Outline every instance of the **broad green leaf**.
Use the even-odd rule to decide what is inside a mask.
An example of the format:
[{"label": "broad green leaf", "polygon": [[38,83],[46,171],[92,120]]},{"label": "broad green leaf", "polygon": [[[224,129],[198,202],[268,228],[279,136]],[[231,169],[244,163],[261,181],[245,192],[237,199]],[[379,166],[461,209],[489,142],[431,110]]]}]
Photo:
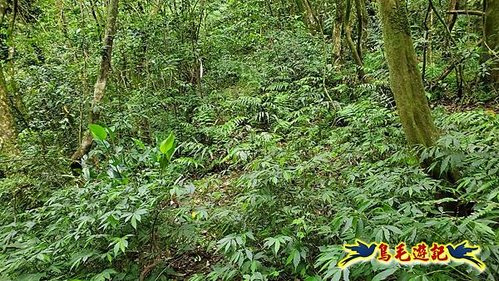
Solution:
[{"label": "broad green leaf", "polygon": [[137,220],[135,216],[132,216],[131,220],[131,224],[134,229],[137,229]]},{"label": "broad green leaf", "polygon": [[113,252],[114,250],[114,254],[116,257],[120,249],[120,247],[119,243],[117,243],[114,245]]},{"label": "broad green leaf", "polygon": [[342,270],[343,274],[343,280],[346,281],[350,281],[349,276],[350,276],[350,272],[349,268],[344,268],[346,269]]},{"label": "broad green leaf", "polygon": [[449,162],[451,158],[451,156],[446,156],[448,157],[445,157],[440,168],[440,173],[441,175],[445,172],[447,171]]},{"label": "broad green leaf", "polygon": [[300,253],[297,249],[293,249],[289,255],[287,259],[286,264],[290,264],[292,262],[295,268],[295,270],[298,266],[300,262],[301,256],[300,258]]},{"label": "broad green leaf", "polygon": [[401,235],[403,233],[402,230],[401,230],[398,228],[394,226],[390,225],[386,225],[385,227],[394,233],[397,234]]},{"label": "broad green leaf", "polygon": [[113,250],[114,251],[114,255],[117,256],[119,251],[120,251],[123,253],[125,253],[128,246],[127,236],[120,238],[115,238],[114,240],[115,242]]},{"label": "broad green leaf", "polygon": [[175,139],[173,133],[169,133],[171,134],[165,140],[161,142],[160,147],[160,149],[161,153],[166,154],[168,154],[174,147],[174,141]]},{"label": "broad green leaf", "polygon": [[379,281],[384,280],[393,274],[399,268],[395,267],[394,268],[390,268],[383,271],[377,274],[372,280],[373,281]]},{"label": "broad green leaf", "polygon": [[331,280],[334,281],[339,281],[341,278],[342,273],[341,271],[337,271],[333,276]]},{"label": "broad green leaf", "polygon": [[90,280],[92,281],[101,281],[112,280],[112,275],[116,274],[117,272],[113,269],[107,269],[105,270],[99,274],[95,276]]},{"label": "broad green leaf", "polygon": [[97,124],[90,124],[89,126],[89,130],[90,130],[92,134],[94,139],[101,141],[102,141],[106,140],[107,136],[107,133],[105,128]]}]

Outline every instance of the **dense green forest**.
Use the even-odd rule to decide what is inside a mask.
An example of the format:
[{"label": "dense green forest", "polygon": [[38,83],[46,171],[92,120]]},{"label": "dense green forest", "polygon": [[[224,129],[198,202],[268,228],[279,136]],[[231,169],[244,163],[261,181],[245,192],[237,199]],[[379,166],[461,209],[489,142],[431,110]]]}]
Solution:
[{"label": "dense green forest", "polygon": [[[499,280],[499,0],[34,0],[0,0],[0,281],[79,280],[103,281],[108,280],[273,280],[308,281],[335,280]],[[413,245],[447,245],[440,254],[455,258],[449,262],[426,264],[383,263],[379,259],[342,266],[352,254],[345,245],[365,244],[381,254],[383,244],[390,246],[385,254],[396,256],[396,245],[406,243],[408,256],[417,257]],[[473,267],[469,258],[456,259],[459,242],[468,241],[466,249],[487,266]]]}]

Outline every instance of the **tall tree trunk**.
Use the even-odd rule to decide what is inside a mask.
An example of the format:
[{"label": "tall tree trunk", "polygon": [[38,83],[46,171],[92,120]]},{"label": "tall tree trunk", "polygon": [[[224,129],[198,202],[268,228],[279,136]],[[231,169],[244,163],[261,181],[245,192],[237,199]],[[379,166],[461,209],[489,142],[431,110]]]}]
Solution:
[{"label": "tall tree trunk", "polygon": [[357,17],[357,33],[358,33],[356,49],[359,56],[362,60],[363,54],[364,46],[367,39],[367,32],[368,18],[365,0],[355,0],[356,11]]},{"label": "tall tree trunk", "polygon": [[322,30],[322,26],[318,18],[317,17],[316,12],[313,7],[309,1],[310,0],[303,0],[303,4],[304,4],[306,10],[306,14],[308,19],[311,24],[314,33]]},{"label": "tall tree trunk", "polygon": [[316,18],[315,13],[308,0],[296,0],[297,7],[305,23],[310,31],[314,34],[319,30],[319,27],[318,22]]},{"label": "tall tree trunk", "polygon": [[14,119],[9,105],[8,96],[8,92],[6,82],[4,76],[4,71],[2,66],[0,64],[0,154],[5,155],[10,155],[15,154],[16,150],[15,146],[16,142],[16,133]]},{"label": "tall tree trunk", "polygon": [[[4,62],[0,62],[0,154],[7,155],[11,155],[17,153],[16,146],[16,135],[15,124],[13,116],[11,110],[9,100],[9,92],[4,72]],[[0,0],[0,25],[4,25],[3,24],[6,14],[8,7],[8,3],[4,0]]]},{"label": "tall tree trunk", "polygon": [[410,33],[406,10],[403,0],[379,0],[385,50],[389,68],[391,88],[394,94],[396,105],[407,140],[410,145],[418,145],[429,146],[433,145],[437,135],[437,131],[433,121],[427,99],[425,93],[421,75],[417,65],[416,55]]},{"label": "tall tree trunk", "polygon": [[341,41],[344,30],[344,1],[342,0],[336,0],[334,28],[333,39],[333,64],[337,62],[341,57],[342,47]]},{"label": "tall tree trunk", "polygon": [[[103,41],[103,45],[99,76],[94,86],[93,98],[91,108],[88,119],[89,124],[99,121],[101,102],[104,96],[108,77],[111,67],[111,61],[114,37],[116,32],[116,24],[118,13],[118,4],[119,0],[110,0],[110,2],[107,11],[107,20],[105,30],[105,36]],[[89,131],[87,130],[78,149],[72,156],[72,161],[79,161],[83,156],[89,152],[93,141],[92,137]]]},{"label": "tall tree trunk", "polygon": [[[352,54],[354,61],[357,66],[357,72],[359,79],[363,80],[365,75],[363,69],[363,64],[361,54],[359,54],[355,44],[352,38],[352,0],[347,0],[346,4],[346,8],[345,13],[346,11],[345,23],[346,21],[345,28],[345,35],[348,46]],[[361,36],[360,33],[359,36]]]},{"label": "tall tree trunk", "polygon": [[491,59],[493,62],[491,66],[492,68],[488,81],[491,83],[495,90],[498,90],[499,82],[499,0],[485,0],[485,25],[484,29],[486,48],[488,52],[487,58]]}]

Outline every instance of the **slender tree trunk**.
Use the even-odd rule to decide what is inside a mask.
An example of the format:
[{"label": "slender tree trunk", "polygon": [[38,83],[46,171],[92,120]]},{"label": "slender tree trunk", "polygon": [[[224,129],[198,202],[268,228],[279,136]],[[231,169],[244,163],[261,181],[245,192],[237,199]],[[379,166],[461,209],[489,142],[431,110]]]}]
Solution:
[{"label": "slender tree trunk", "polygon": [[[113,42],[116,31],[116,24],[118,13],[118,4],[119,0],[111,0],[108,7],[107,14],[107,20],[105,30],[105,36],[103,42],[102,55],[99,75],[94,87],[94,93],[91,108],[88,119],[89,124],[97,122],[99,120],[100,114],[101,102],[104,96],[108,77],[111,67],[111,62]],[[78,149],[72,156],[72,161],[79,161],[83,156],[89,152],[93,141],[92,137],[89,131],[87,130]]]},{"label": "slender tree trunk", "polygon": [[407,140],[410,145],[418,145],[429,146],[433,145],[437,135],[437,131],[433,121],[422,81],[420,72],[417,65],[416,55],[410,33],[406,10],[403,0],[379,0],[385,50],[389,68],[391,88],[394,94],[398,112]]},{"label": "slender tree trunk", "polygon": [[429,32],[427,41],[428,47],[428,61],[430,65],[433,65],[433,55],[432,36],[433,38],[431,31],[432,33],[434,21],[434,15],[433,10],[430,10],[429,19]]},{"label": "slender tree trunk", "polygon": [[313,30],[313,32],[321,31],[322,30],[322,26],[318,18],[317,17],[316,12],[313,7],[309,1],[310,0],[303,0],[304,5],[306,10],[307,17],[309,20],[312,26]]},{"label": "slender tree trunk", "polygon": [[306,25],[310,31],[314,34],[315,34],[318,29],[318,23],[313,10],[310,4],[307,0],[296,0],[297,7]]},{"label": "slender tree trunk", "polygon": [[488,78],[488,82],[490,82],[494,88],[494,89],[498,90],[499,86],[499,0],[486,0],[485,13],[485,26],[484,28],[485,42],[488,55],[487,58],[492,60],[493,62],[491,65],[492,69]]},{"label": "slender tree trunk", "polygon": [[344,1],[342,0],[336,0],[336,6],[334,27],[333,40],[333,64],[337,62],[341,57],[342,47],[341,40],[342,42],[342,37],[344,30]]},{"label": "slender tree trunk", "polygon": [[[354,61],[357,66],[357,73],[359,77],[362,81],[365,75],[363,69],[363,64],[361,54],[359,54],[355,44],[352,38],[352,4],[352,0],[347,0],[346,4],[345,31],[345,35],[347,44],[352,54]],[[359,36],[361,36],[360,33]]]},{"label": "slender tree trunk", "polygon": [[[452,31],[455,24],[457,20],[458,14],[456,13],[449,13],[447,19],[448,27],[449,31]],[[449,5],[449,9],[447,10],[451,11],[458,10],[459,8],[459,0],[450,0]]]},{"label": "slender tree trunk", "polygon": [[359,56],[362,60],[363,54],[364,46],[367,39],[367,30],[368,18],[365,0],[355,0],[356,11],[357,17],[357,33],[358,33],[356,49]]}]

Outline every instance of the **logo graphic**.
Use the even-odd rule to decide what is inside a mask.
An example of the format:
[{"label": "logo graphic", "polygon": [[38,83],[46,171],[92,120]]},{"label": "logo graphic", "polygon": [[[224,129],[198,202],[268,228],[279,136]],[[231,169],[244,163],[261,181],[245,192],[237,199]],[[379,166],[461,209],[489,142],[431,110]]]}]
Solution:
[{"label": "logo graphic", "polygon": [[458,244],[444,244],[432,243],[431,247],[424,242],[420,242],[412,247],[408,247],[404,242],[399,243],[393,250],[390,250],[390,245],[384,242],[378,243],[367,243],[360,240],[356,240],[355,244],[348,244],[344,245],[344,251],[348,254],[337,265],[342,269],[347,268],[357,263],[375,260],[378,262],[386,264],[393,262],[403,265],[421,265],[438,264],[445,265],[451,262],[464,263],[471,266],[480,272],[484,272],[486,265],[477,256],[480,251],[480,246],[471,245],[468,241],[464,241]]},{"label": "logo graphic", "polygon": [[476,256],[475,251],[477,254],[480,250],[480,246],[473,246],[468,243],[468,241],[461,242],[459,245],[455,246],[451,244],[447,245],[447,249],[449,253],[453,259],[467,263],[472,266],[482,271],[486,268],[485,264],[480,260]]},{"label": "logo graphic", "polygon": [[369,245],[357,239],[356,244],[350,245],[345,245],[344,248],[348,253],[347,257],[342,260],[338,264],[340,268],[345,268],[358,262],[367,261],[371,260],[375,252],[376,248],[376,244],[372,243]]}]

